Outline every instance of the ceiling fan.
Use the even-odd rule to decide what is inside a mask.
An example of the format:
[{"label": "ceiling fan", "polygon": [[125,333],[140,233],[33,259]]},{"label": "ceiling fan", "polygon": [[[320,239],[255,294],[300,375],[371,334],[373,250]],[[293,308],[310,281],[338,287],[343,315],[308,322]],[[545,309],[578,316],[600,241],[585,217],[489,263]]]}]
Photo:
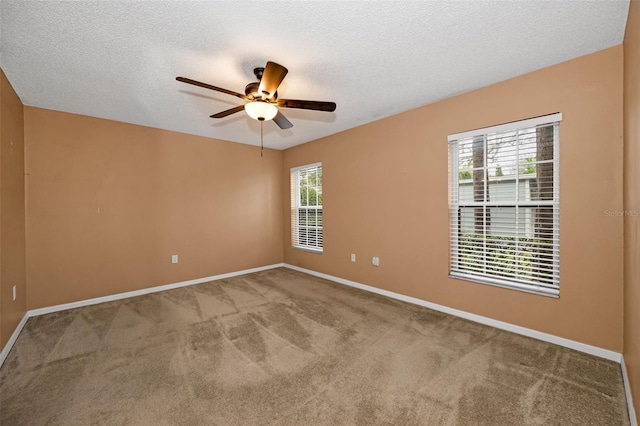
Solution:
[{"label": "ceiling fan", "polygon": [[245,94],[243,94],[197,81],[183,77],[175,77],[179,81],[235,96],[247,102],[246,103],[210,116],[212,118],[223,118],[243,110],[252,118],[262,122],[272,120],[282,129],[292,128],[293,124],[277,108],[292,108],[333,112],[337,105],[333,102],[326,102],[305,100],[279,99],[277,90],[284,78],[288,72],[287,68],[274,62],[268,62],[264,68],[260,67],[254,69],[254,74],[259,81],[247,84],[245,88]]}]

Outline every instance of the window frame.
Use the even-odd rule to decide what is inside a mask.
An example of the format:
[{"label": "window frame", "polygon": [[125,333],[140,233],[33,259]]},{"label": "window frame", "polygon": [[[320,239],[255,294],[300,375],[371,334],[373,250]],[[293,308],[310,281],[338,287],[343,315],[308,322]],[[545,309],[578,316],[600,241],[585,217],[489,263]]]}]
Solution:
[{"label": "window frame", "polygon": [[[324,240],[323,236],[324,230],[324,222],[322,219],[322,224],[313,226],[307,225],[300,225],[299,220],[299,212],[301,209],[308,210],[320,210],[323,214],[323,205],[307,206],[303,206],[299,205],[301,188],[300,183],[300,171],[315,169],[322,171],[322,162],[315,163],[294,167],[290,169],[291,201],[291,246],[293,249],[310,252],[322,255],[324,247]],[[312,228],[320,231],[321,235],[319,246],[300,244],[299,239],[301,226],[308,230]],[[322,194],[323,181],[321,181],[319,187]]]},{"label": "window frame", "polygon": [[[560,294],[560,225],[559,221],[560,205],[560,181],[559,177],[560,153],[560,123],[562,119],[562,113],[548,115],[450,135],[448,136],[449,150],[449,202],[450,214],[449,277],[557,298]],[[515,226],[513,232],[515,244],[514,256],[518,256],[518,242],[520,237],[517,228],[519,207],[528,208],[534,207],[551,208],[553,217],[553,235],[550,240],[554,251],[553,257],[552,284],[536,283],[532,280],[523,280],[512,277],[508,278],[491,273],[485,269],[496,265],[492,261],[487,262],[487,223],[483,222],[484,252],[482,259],[483,269],[482,273],[460,269],[459,233],[463,223],[460,214],[461,208],[478,208],[483,207],[483,218],[487,217],[487,209],[498,207],[515,207]],[[520,172],[516,172],[516,196],[512,202],[487,201],[490,184],[488,173],[489,166],[486,162],[487,135],[505,132],[512,132],[549,125],[553,125],[553,160],[547,160],[553,164],[553,200],[519,200],[518,187],[521,176]],[[461,203],[459,197],[459,140],[483,136],[483,150],[485,157],[483,161],[483,200]],[[516,157],[519,163],[519,149],[521,144],[519,140],[516,144]],[[557,240],[557,248],[552,245]]]}]

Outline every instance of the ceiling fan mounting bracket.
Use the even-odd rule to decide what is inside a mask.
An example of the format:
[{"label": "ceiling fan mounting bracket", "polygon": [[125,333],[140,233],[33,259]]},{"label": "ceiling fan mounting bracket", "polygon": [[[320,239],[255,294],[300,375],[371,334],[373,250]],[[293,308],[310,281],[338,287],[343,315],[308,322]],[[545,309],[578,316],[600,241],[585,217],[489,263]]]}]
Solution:
[{"label": "ceiling fan mounting bracket", "polygon": [[253,72],[258,81],[261,81],[265,68],[263,67],[257,67],[255,68],[254,68]]}]

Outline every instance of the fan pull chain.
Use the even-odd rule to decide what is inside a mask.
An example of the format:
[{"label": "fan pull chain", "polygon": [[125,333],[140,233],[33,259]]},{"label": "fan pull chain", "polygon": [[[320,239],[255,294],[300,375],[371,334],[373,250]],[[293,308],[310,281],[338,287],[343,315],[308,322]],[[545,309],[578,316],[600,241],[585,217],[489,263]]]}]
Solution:
[{"label": "fan pull chain", "polygon": [[260,121],[261,131],[261,159],[263,156],[263,127],[264,121],[262,120]]}]

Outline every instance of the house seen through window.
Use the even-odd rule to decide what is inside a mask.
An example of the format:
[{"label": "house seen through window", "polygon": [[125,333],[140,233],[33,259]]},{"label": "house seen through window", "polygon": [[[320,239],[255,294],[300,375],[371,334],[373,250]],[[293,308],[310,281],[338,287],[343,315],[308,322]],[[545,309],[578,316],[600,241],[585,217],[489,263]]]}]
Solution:
[{"label": "house seen through window", "polygon": [[560,113],[449,136],[450,157],[451,243],[450,276],[553,296],[559,296],[559,208],[558,155],[559,123],[562,118]]},{"label": "house seen through window", "polygon": [[323,218],[322,195],[322,163],[316,163],[291,169],[292,221],[292,247],[317,252],[322,252],[323,248]]}]

